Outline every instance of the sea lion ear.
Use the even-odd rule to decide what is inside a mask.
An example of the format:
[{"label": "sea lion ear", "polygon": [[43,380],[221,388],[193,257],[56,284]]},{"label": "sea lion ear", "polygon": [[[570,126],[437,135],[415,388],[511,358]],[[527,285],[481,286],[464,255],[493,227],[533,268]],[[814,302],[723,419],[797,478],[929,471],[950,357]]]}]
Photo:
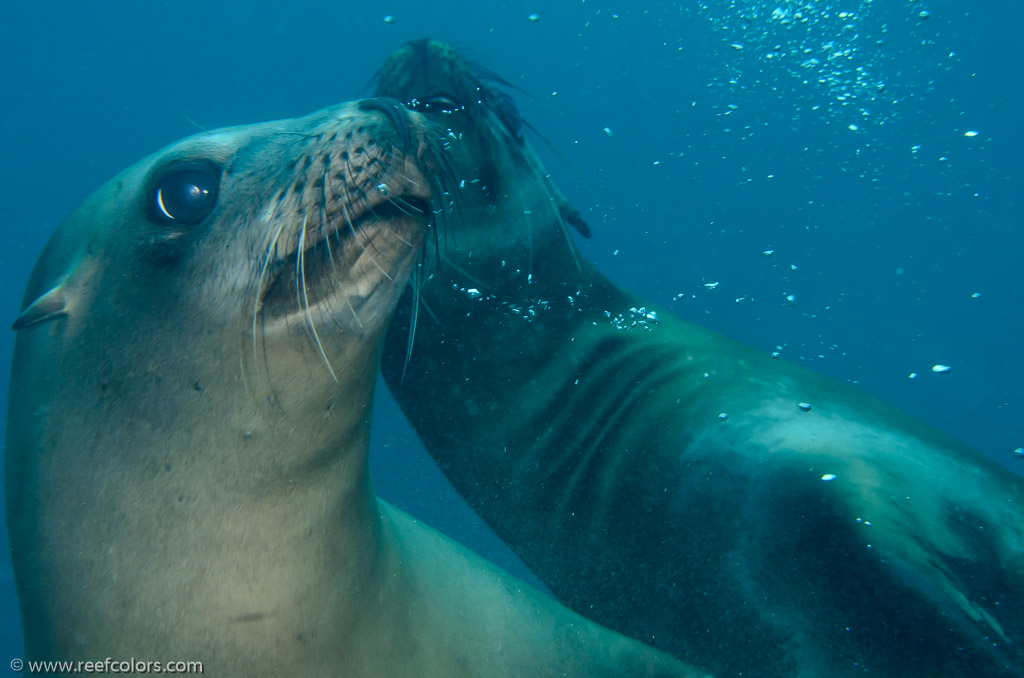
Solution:
[{"label": "sea lion ear", "polygon": [[67,301],[62,282],[39,297],[26,307],[11,326],[13,330],[18,331],[31,328],[67,316]]},{"label": "sea lion ear", "polygon": [[585,238],[590,238],[592,233],[590,228],[583,219],[578,210],[566,201],[559,203],[559,213],[564,223],[570,224]]}]

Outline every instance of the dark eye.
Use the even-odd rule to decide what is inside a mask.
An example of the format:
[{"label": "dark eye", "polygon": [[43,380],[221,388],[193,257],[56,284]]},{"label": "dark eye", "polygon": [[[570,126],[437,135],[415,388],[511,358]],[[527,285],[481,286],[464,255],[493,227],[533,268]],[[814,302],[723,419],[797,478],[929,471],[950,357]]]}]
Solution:
[{"label": "dark eye", "polygon": [[156,185],[153,206],[155,215],[160,220],[182,224],[195,224],[206,218],[214,208],[217,200],[221,173],[219,169],[211,167],[189,167],[181,169],[174,169],[165,174]]},{"label": "dark eye", "polygon": [[443,113],[449,113],[462,107],[452,98],[443,94],[428,96],[410,103],[410,107],[414,110],[425,111],[439,111]]},{"label": "dark eye", "polygon": [[452,98],[444,95],[439,95],[432,98],[429,103],[433,106],[441,108],[444,110],[453,110],[459,108],[459,104]]}]

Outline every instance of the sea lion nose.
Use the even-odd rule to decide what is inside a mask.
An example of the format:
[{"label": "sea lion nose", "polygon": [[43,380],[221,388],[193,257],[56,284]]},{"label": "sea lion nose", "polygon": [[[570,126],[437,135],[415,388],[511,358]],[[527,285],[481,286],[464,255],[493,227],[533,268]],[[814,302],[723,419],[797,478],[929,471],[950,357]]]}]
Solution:
[{"label": "sea lion nose", "polygon": [[411,134],[409,122],[407,116],[408,111],[404,105],[396,99],[389,97],[377,97],[359,101],[358,106],[361,111],[378,111],[384,113],[392,123],[398,134],[400,147],[403,152],[408,151],[411,140]]}]

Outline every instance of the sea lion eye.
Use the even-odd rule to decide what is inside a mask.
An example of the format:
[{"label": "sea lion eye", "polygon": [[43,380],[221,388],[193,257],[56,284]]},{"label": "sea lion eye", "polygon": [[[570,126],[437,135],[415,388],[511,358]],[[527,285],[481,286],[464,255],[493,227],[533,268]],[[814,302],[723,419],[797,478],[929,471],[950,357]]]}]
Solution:
[{"label": "sea lion eye", "polygon": [[415,106],[413,106],[414,110],[427,110],[440,111],[443,113],[449,113],[459,109],[462,106],[453,98],[443,94],[429,96],[417,101]]},{"label": "sea lion eye", "polygon": [[183,224],[195,224],[206,218],[214,208],[217,200],[221,173],[217,168],[200,166],[189,167],[171,170],[162,177],[156,185],[153,200],[153,212],[159,220]]}]

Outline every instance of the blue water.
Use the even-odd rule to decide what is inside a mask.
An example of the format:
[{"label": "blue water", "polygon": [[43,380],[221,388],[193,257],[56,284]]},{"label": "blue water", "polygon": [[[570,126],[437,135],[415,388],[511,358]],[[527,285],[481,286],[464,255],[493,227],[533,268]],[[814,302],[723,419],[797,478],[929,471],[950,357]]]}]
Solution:
[{"label": "blue water", "polygon": [[[203,128],[300,115],[334,102],[369,95],[368,79],[391,51],[407,40],[428,36],[455,42],[525,92],[516,95],[524,115],[564,156],[541,151],[560,186],[580,209],[595,233],[581,248],[612,278],[690,319],[870,391],[1020,473],[1024,464],[1013,452],[1024,444],[1024,233],[1021,206],[1024,60],[1015,51],[1024,8],[1014,2],[960,3],[919,0],[816,2],[674,3],[540,2],[262,2],[177,0],[170,2],[34,2],[4,8],[0,28],[0,317],[14,320],[32,263],[59,221],[106,178],[164,144]],[[373,447],[378,493],[522,575],[525,571],[445,485],[384,391],[378,396]],[[0,667],[20,652],[21,637],[9,565],[0,563]],[[0,330],[0,383],[6,383],[13,333]],[[942,375],[930,369],[938,363],[953,368]]]}]

